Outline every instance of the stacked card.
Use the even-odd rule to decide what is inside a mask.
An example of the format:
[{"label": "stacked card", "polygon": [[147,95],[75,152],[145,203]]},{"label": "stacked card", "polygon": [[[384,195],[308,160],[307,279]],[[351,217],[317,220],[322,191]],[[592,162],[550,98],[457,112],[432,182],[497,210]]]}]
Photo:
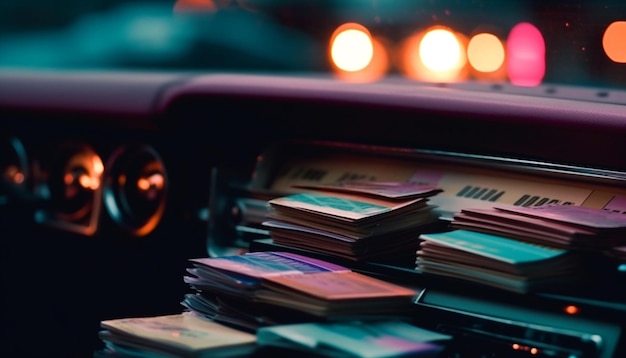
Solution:
[{"label": "stacked card", "polygon": [[255,252],[239,255],[192,259],[193,267],[188,269],[188,274],[184,279],[197,293],[187,295],[182,303],[188,310],[196,312],[216,321],[250,330],[255,330],[262,326],[342,317],[374,317],[380,315],[404,315],[412,310],[412,299],[420,293],[416,290],[394,284],[355,272],[347,268],[324,261],[286,252]]},{"label": "stacked card", "polygon": [[263,223],[276,243],[315,251],[333,255],[352,260],[360,260],[404,255],[417,249],[419,234],[430,229],[438,224],[438,218],[433,210],[434,206],[428,204],[429,197],[441,192],[440,189],[407,183],[373,182],[341,182],[343,183],[302,187],[312,191],[290,195],[270,200],[270,210],[267,221]]},{"label": "stacked card", "polygon": [[416,257],[416,270],[424,273],[451,277],[483,284],[521,293],[531,292],[549,287],[557,288],[564,284],[571,283],[578,279],[582,269],[580,256],[567,250],[533,244],[496,235],[466,230],[454,230],[447,232],[421,235],[422,241]]},{"label": "stacked card", "polygon": [[445,343],[451,340],[452,336],[417,327],[407,322],[399,320],[382,320],[378,321],[353,321],[339,322],[305,323],[275,326],[262,328],[257,332],[258,346],[280,347],[293,349],[298,353],[315,353],[315,356],[355,358],[425,357],[439,357],[444,350]]},{"label": "stacked card", "polygon": [[98,356],[109,357],[157,357],[163,358],[186,357],[240,357],[252,354],[256,347],[256,335],[231,328],[206,319],[192,312],[185,313],[159,316],[124,318],[105,320],[101,322],[102,329],[98,334],[106,346],[103,351],[98,352]]},{"label": "stacked card", "polygon": [[561,248],[576,249],[598,251],[609,251],[614,247],[626,244],[626,215],[600,209],[569,205],[546,205],[534,207],[506,206],[496,206],[491,209],[465,209],[455,215],[451,224],[452,228],[471,230],[500,235],[524,241]]}]

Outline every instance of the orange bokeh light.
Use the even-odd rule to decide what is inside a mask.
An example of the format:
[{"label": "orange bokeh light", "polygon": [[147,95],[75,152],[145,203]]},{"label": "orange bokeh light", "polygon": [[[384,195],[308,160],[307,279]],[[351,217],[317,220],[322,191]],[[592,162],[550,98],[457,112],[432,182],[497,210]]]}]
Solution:
[{"label": "orange bokeh light", "polygon": [[388,71],[390,64],[387,41],[379,37],[372,37],[366,27],[356,23],[347,23],[340,26],[334,31],[329,44],[329,59],[336,77],[342,80],[352,82],[373,82],[383,77]]},{"label": "orange bokeh light", "polygon": [[388,72],[390,65],[387,43],[385,39],[372,37],[373,53],[372,59],[366,67],[359,71],[343,71],[339,69],[335,69],[335,75],[342,80],[352,82],[373,82],[382,78]]},{"label": "orange bokeh light", "polygon": [[22,184],[25,180],[25,176],[23,172],[19,170],[18,166],[12,165],[5,170],[4,177],[5,179],[14,184]]},{"label": "orange bokeh light", "polygon": [[468,76],[466,51],[467,43],[466,37],[447,28],[441,27],[433,27],[408,37],[400,44],[398,56],[398,68],[408,78],[420,81],[433,82],[457,82],[465,80]]},{"label": "orange bokeh light", "polygon": [[140,178],[137,182],[137,187],[142,191],[147,191],[150,189],[151,185],[150,181],[148,179],[144,178]]},{"label": "orange bokeh light", "polygon": [[539,353],[539,350],[536,348],[534,347],[530,349],[530,353],[533,355],[535,355]]},{"label": "orange bokeh light", "polygon": [[568,305],[570,306],[566,306],[565,309],[564,309],[567,314],[574,315],[578,313],[579,312],[579,308],[577,306],[573,305]]},{"label": "orange bokeh light", "polygon": [[83,174],[78,177],[78,182],[80,186],[86,189],[97,190],[100,186],[100,179],[96,177],[91,177],[87,174]]},{"label": "orange bokeh light", "polygon": [[492,81],[497,82],[506,80],[506,65],[505,67],[506,56],[505,45],[497,36],[491,33],[484,32],[475,35],[470,39],[467,50],[468,54],[468,60],[471,67],[473,77],[478,80],[485,81]]},{"label": "orange bokeh light", "polygon": [[164,188],[165,184],[165,180],[162,174],[157,173],[146,177],[142,177],[137,180],[137,188],[143,191],[147,191],[153,188],[160,190]]},{"label": "orange bokeh light", "polygon": [[604,51],[611,60],[618,63],[626,63],[626,21],[615,21],[608,26],[604,33],[602,41]]}]

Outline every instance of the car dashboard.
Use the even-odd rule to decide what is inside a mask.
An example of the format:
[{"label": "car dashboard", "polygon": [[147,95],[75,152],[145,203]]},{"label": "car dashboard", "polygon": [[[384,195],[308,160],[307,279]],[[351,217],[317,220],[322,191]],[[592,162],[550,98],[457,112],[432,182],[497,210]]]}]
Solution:
[{"label": "car dashboard", "polygon": [[[526,87],[477,83],[425,84],[392,77],[373,83],[349,83],[324,75],[289,75],[185,72],[8,70],[0,71],[0,161],[1,179],[0,211],[2,350],[46,356],[85,356],[100,346],[97,333],[101,319],[181,312],[180,301],[189,289],[182,280],[190,258],[265,250],[288,250],[317,255],[273,244],[261,224],[267,210],[267,200],[294,191],[294,185],[344,179],[369,179],[397,181],[419,178],[437,181],[445,191],[436,201],[444,226],[454,212],[469,206],[483,207],[499,203],[528,206],[546,203],[571,203],[626,213],[626,110],[626,91],[562,85]],[[353,269],[426,288],[416,305],[416,316],[425,326],[460,337],[456,356],[529,356],[531,347],[544,347],[545,356],[607,357],[623,355],[626,306],[624,262],[605,256],[594,266],[596,281],[565,291],[521,295],[417,273],[411,263],[362,262]],[[563,308],[573,305],[580,308],[579,314],[567,314]]]}]

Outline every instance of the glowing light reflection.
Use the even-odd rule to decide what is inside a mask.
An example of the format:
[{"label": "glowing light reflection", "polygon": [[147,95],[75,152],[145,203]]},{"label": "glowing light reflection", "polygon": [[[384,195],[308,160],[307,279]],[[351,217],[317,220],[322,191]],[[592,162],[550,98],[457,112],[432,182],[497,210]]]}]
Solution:
[{"label": "glowing light reflection", "polygon": [[137,182],[137,186],[140,190],[144,191],[148,191],[150,189],[151,185],[149,179],[143,178],[139,178]]},{"label": "glowing light reflection", "polygon": [[95,173],[95,174],[100,175],[104,172],[104,167],[103,163],[100,158],[96,155],[93,155],[92,158],[92,166]]},{"label": "glowing light reflection", "polygon": [[68,172],[68,173],[65,174],[63,178],[65,184],[67,185],[71,185],[74,180],[74,178],[73,174]]},{"label": "glowing light reflection", "polygon": [[95,190],[99,188],[100,186],[100,181],[98,177],[91,177],[87,174],[83,174],[78,177],[78,182],[83,188],[88,189]]},{"label": "glowing light reflection", "polygon": [[24,183],[25,179],[25,177],[23,173],[21,172],[15,172],[12,177],[14,184],[19,184],[17,185]]},{"label": "glowing light reflection", "polygon": [[25,176],[23,172],[19,170],[17,166],[13,165],[12,165],[8,167],[7,167],[4,174],[5,179],[12,183],[17,185],[22,184],[25,180]]},{"label": "glowing light reflection", "polygon": [[140,190],[145,191],[152,189],[156,189],[160,190],[164,188],[165,182],[163,175],[156,173],[147,177],[143,177],[139,178],[137,182],[137,186]]},{"label": "glowing light reflection", "polygon": [[63,181],[67,188],[67,190],[76,190],[74,189],[70,189],[71,186],[78,185],[85,189],[96,190],[100,188],[101,182],[100,178],[104,170],[104,164],[98,155],[94,153],[81,153],[71,158],[66,167],[65,173],[63,176]]}]

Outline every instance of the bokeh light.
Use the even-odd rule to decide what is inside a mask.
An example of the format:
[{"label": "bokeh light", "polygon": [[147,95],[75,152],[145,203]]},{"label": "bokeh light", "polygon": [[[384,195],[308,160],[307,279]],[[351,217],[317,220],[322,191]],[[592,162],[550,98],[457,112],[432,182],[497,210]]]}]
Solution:
[{"label": "bokeh light", "polygon": [[477,81],[490,82],[503,82],[507,80],[506,59],[506,54],[505,45],[501,39],[492,32],[478,32],[472,36],[468,43],[467,50],[468,61],[472,77]]},{"label": "bokeh light", "polygon": [[78,177],[78,181],[79,185],[85,189],[96,190],[100,187],[100,179],[97,177],[90,177],[89,175],[83,174]]},{"label": "bokeh light", "polygon": [[369,31],[362,25],[355,23],[346,23],[337,28],[332,35],[330,43],[330,56],[332,64],[342,71],[354,72],[362,70],[368,66],[372,60],[374,53],[374,45]]},{"label": "bokeh light", "polygon": [[466,47],[467,39],[462,35],[454,32],[447,28],[435,27],[414,34],[404,40],[398,50],[398,68],[408,78],[421,81],[432,82],[456,82],[465,80],[467,76],[467,64]]},{"label": "bokeh light", "polygon": [[533,355],[535,355],[539,353],[539,352],[538,348],[534,347],[533,346],[530,350],[530,353]]},{"label": "bokeh light", "polygon": [[573,305],[569,305],[564,308],[566,309],[564,309],[567,314],[574,315],[579,313],[579,309],[578,306]]},{"label": "bokeh light", "polygon": [[457,67],[461,57],[461,46],[455,34],[449,30],[440,28],[442,29],[434,29],[427,32],[420,43],[419,50],[419,55],[421,60],[426,68],[433,72],[445,72],[453,70]]},{"label": "bokeh light", "polygon": [[608,26],[604,33],[602,41],[604,51],[611,60],[618,63],[626,63],[626,21],[615,21]]},{"label": "bokeh light", "polygon": [[147,191],[151,189],[155,189],[162,190],[165,186],[165,179],[163,175],[159,173],[156,173],[138,178],[137,182],[137,186],[139,190],[143,191]]},{"label": "bokeh light", "polygon": [[372,37],[373,53],[370,63],[362,69],[358,71],[346,71],[335,67],[334,72],[335,76],[342,80],[350,82],[374,82],[384,77],[389,70],[390,66],[389,43],[387,39],[379,37]]},{"label": "bokeh light", "polygon": [[394,52],[395,65],[402,74],[409,79],[418,80],[420,79],[420,67],[422,67],[418,51],[420,42],[424,34],[423,32],[417,32],[403,40],[397,47]]},{"label": "bokeh light", "polygon": [[200,12],[213,11],[217,9],[216,5],[213,0],[177,0],[174,5],[174,12]]},{"label": "bokeh light", "polygon": [[522,22],[514,26],[511,30],[508,37],[506,49],[507,57],[507,70],[510,82],[515,85],[522,86],[535,86],[540,85],[545,74],[545,42],[540,30],[530,23]]},{"label": "bokeh light", "polygon": [[480,33],[471,38],[468,45],[468,60],[474,69],[480,72],[495,72],[503,66],[505,59],[505,51],[504,46],[500,40],[496,35],[488,33]]},{"label": "bokeh light", "polygon": [[5,170],[1,178],[10,183],[19,185],[20,184],[24,183],[25,179],[25,174],[15,165],[9,165]]}]

